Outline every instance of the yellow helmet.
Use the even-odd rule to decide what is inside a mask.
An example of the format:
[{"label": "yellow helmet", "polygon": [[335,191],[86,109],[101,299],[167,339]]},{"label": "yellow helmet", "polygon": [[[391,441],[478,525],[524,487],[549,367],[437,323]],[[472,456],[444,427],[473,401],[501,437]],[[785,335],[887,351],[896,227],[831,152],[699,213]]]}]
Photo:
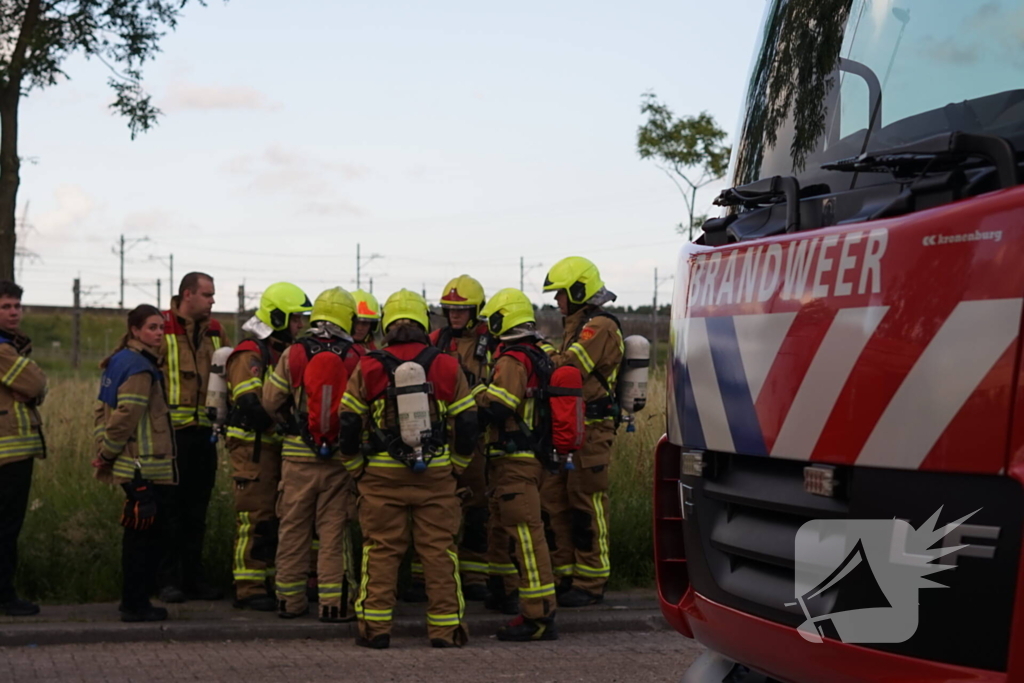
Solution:
[{"label": "yellow helmet", "polygon": [[312,308],[310,322],[325,321],[336,325],[349,334],[352,330],[353,323],[356,313],[356,302],[353,296],[346,290],[341,287],[336,287],[323,291],[316,299]]},{"label": "yellow helmet", "polygon": [[550,269],[546,277],[543,288],[545,292],[550,291],[566,290],[570,302],[576,304],[583,304],[598,292],[604,285],[596,265],[587,259],[579,256],[571,256],[561,260]]},{"label": "yellow helmet", "polygon": [[485,301],[485,292],[480,282],[468,275],[464,274],[453,279],[444,287],[440,301],[441,308],[462,309],[468,309],[474,311],[474,318],[478,318]]},{"label": "yellow helmet", "polygon": [[259,307],[255,317],[276,331],[283,330],[288,326],[290,314],[310,312],[312,306],[307,296],[300,288],[293,284],[285,282],[278,282],[267,287],[262,294]]},{"label": "yellow helmet", "polygon": [[379,321],[381,317],[380,307],[378,302],[374,295],[361,289],[358,289],[351,293],[356,303],[356,315],[358,319],[368,321]]},{"label": "yellow helmet", "polygon": [[482,309],[481,315],[487,318],[489,331],[496,336],[504,335],[516,326],[535,321],[535,315],[532,303],[522,291],[514,288],[506,288],[497,292]]},{"label": "yellow helmet", "polygon": [[409,320],[419,323],[425,331],[430,329],[429,310],[426,302],[420,294],[405,289],[401,289],[389,296],[384,305],[383,312],[383,327],[385,332],[391,324],[398,320]]}]

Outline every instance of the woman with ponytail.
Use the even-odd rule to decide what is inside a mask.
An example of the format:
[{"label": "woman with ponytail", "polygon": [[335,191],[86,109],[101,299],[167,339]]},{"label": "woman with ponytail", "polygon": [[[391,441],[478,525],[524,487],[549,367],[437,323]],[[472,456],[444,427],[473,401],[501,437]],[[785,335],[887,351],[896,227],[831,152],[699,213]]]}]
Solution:
[{"label": "woman with ponytail", "polygon": [[160,551],[160,521],[156,487],[177,484],[173,433],[158,360],[164,325],[162,314],[153,306],[142,304],[128,313],[126,333],[113,353],[100,364],[103,372],[95,414],[95,435],[97,454],[93,462],[98,480],[121,485],[127,495],[121,519],[124,530],[122,549],[123,588],[120,608],[122,621],[130,622],[166,620],[167,611],[150,604],[150,596],[155,592]]}]

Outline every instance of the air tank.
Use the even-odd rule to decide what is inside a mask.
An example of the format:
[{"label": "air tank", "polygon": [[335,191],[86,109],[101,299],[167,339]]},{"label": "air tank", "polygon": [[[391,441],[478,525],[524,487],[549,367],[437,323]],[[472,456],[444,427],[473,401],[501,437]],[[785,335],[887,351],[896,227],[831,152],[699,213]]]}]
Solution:
[{"label": "air tank", "polygon": [[427,468],[423,458],[423,439],[431,434],[430,404],[424,368],[418,363],[410,361],[398,366],[394,373],[394,381],[396,390],[397,414],[401,439],[414,453],[413,471],[422,472]]},{"label": "air tank", "polygon": [[627,423],[627,432],[635,431],[635,414],[644,408],[646,403],[650,357],[650,342],[645,338],[638,335],[632,335],[624,339],[625,350],[619,381],[619,398],[621,410],[624,416],[623,421]]}]

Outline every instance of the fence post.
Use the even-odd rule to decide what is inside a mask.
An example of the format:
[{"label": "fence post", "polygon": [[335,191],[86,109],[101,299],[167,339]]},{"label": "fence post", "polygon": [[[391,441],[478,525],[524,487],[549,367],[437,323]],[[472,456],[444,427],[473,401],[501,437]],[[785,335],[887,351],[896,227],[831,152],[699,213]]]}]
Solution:
[{"label": "fence post", "polygon": [[81,306],[80,295],[81,291],[79,278],[75,278],[73,285],[73,302],[71,363],[72,369],[78,369],[80,364],[80,344]]}]

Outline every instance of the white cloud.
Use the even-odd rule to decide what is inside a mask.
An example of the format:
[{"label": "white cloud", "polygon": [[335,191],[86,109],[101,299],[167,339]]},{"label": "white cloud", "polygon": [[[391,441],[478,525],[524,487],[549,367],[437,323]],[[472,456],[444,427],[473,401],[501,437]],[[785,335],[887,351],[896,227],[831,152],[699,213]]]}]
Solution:
[{"label": "white cloud", "polygon": [[72,184],[62,184],[55,189],[54,194],[55,207],[43,213],[37,217],[29,216],[28,220],[42,236],[48,239],[74,234],[97,208],[97,204],[80,186]]},{"label": "white cloud", "polygon": [[323,197],[336,194],[338,181],[352,181],[366,176],[369,170],[360,166],[329,161],[307,154],[300,150],[287,149],[277,145],[272,145],[258,155],[240,155],[229,160],[225,167],[228,172],[248,179],[246,189],[263,194],[279,192],[320,200],[319,204],[341,206],[347,206],[346,213],[360,212],[356,207],[332,200],[328,202]]},{"label": "white cloud", "polygon": [[247,86],[205,86],[176,80],[170,85],[167,94],[159,106],[168,110],[259,110],[274,111],[282,108],[281,104],[270,100],[260,91]]}]

